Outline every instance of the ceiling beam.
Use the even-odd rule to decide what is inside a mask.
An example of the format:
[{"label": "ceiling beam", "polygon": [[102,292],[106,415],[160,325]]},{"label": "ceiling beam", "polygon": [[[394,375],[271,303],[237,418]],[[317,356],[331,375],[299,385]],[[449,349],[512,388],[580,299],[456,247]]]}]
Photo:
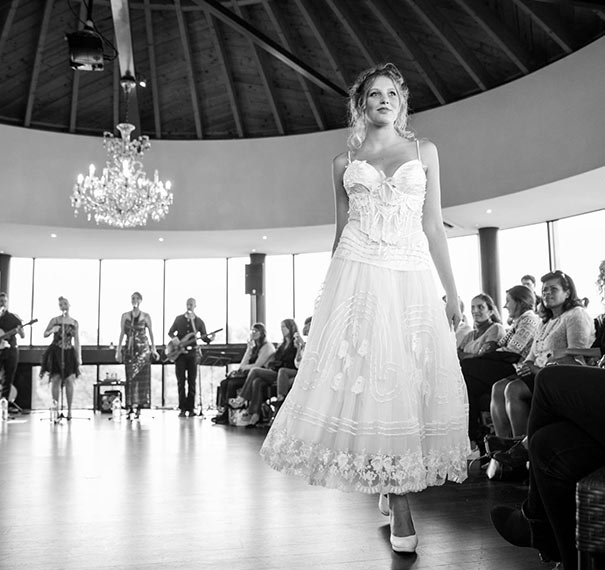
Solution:
[{"label": "ceiling beam", "polygon": [[[76,131],[78,103],[79,94],[80,76],[81,72],[75,69],[72,78],[72,87],[70,109],[70,119],[68,131],[73,134]],[[80,3],[80,10],[77,25],[77,30],[82,30],[84,26],[84,22],[86,17],[87,7],[85,2]]]},{"label": "ceiling beam", "polygon": [[159,101],[159,92],[157,76],[155,49],[155,43],[152,19],[149,0],[144,0],[145,10],[145,20],[147,47],[150,66],[151,95],[154,115],[155,139],[162,139],[161,121],[161,117]]},{"label": "ceiling beam", "polygon": [[[279,8],[279,4],[275,4],[268,0],[263,0],[263,6],[271,21],[278,35],[283,46],[294,55],[297,54],[295,46],[295,42],[291,39]],[[307,79],[300,74],[296,73],[300,86],[306,98],[317,125],[320,130],[326,130],[326,124],[323,112],[318,98],[313,90],[313,87]]]},{"label": "ceiling beam", "polygon": [[564,53],[569,54],[573,52],[573,41],[569,32],[562,21],[542,6],[532,4],[526,0],[513,0],[514,4],[532,20],[537,25],[562,49]]},{"label": "ceiling beam", "polygon": [[[136,79],[136,71],[134,63],[132,36],[130,22],[128,0],[111,0],[111,9],[114,28],[114,33],[115,45],[118,52],[119,71],[122,78],[129,75]],[[134,136],[140,136],[142,133],[138,102],[137,90],[136,85],[127,95],[125,92],[125,115],[124,120],[133,124],[136,129]]]},{"label": "ceiling beam", "polygon": [[350,4],[344,0],[326,0],[327,4],[338,18],[351,37],[366,60],[368,66],[374,66],[383,61],[384,57],[375,50],[373,46],[373,42],[368,38],[363,28],[355,17],[350,13]]},{"label": "ceiling beam", "polygon": [[493,79],[476,57],[470,48],[468,48],[455,30],[444,16],[428,0],[406,0],[408,4],[424,22],[446,46],[458,61],[463,68],[482,91],[485,91],[495,84]]},{"label": "ceiling beam", "polygon": [[24,122],[24,127],[29,127],[31,123],[36,90],[42,61],[42,54],[46,41],[51,12],[53,7],[54,0],[46,0],[40,29],[31,77],[26,106]]},{"label": "ceiling beam", "polygon": [[229,26],[250,39],[257,45],[296,71],[312,81],[322,88],[341,96],[347,96],[346,91],[323,76],[299,59],[294,56],[275,42],[227,9],[219,2],[215,0],[194,0],[192,1],[201,6],[207,6],[213,16],[222,21]]},{"label": "ceiling beam", "polygon": [[415,39],[410,36],[405,25],[400,16],[383,0],[366,0],[367,6],[385,29],[395,40],[398,45],[411,61],[417,71],[438,101],[442,105],[454,99],[447,86],[437,73],[431,62]]},{"label": "ceiling beam", "polygon": [[[278,133],[281,135],[285,134],[284,120],[277,104],[277,94],[273,82],[269,81],[267,76],[265,62],[263,58],[264,54],[260,52],[256,45],[249,40],[250,42],[252,53],[264,87]],[[235,12],[239,17],[242,17],[242,12],[235,0],[233,3]]]},{"label": "ceiling beam", "polygon": [[227,52],[223,36],[219,27],[218,23],[210,13],[205,13],[212,33],[218,56],[222,68],[230,106],[239,139],[244,137],[244,132],[241,112],[239,106],[232,73],[231,68],[227,59]]},{"label": "ceiling beam", "polygon": [[[592,11],[596,13],[605,14],[605,6],[602,0],[568,0],[567,5],[573,8],[585,11]],[[561,0],[536,0],[534,1],[551,4],[561,5]]]},{"label": "ceiling beam", "polygon": [[6,18],[3,24],[1,33],[0,34],[0,62],[2,58],[3,51],[13,23],[15,14],[20,0],[12,0],[9,8],[7,14]]},{"label": "ceiling beam", "polygon": [[454,0],[457,4],[465,10],[470,16],[498,46],[517,67],[522,73],[527,74],[531,71],[532,67],[531,62],[531,55],[518,38],[513,35],[491,10],[478,0]]},{"label": "ceiling beam", "polygon": [[310,4],[308,0],[294,0],[294,1],[314,35],[340,83],[346,89],[348,82],[344,74],[344,64],[337,54],[331,43],[327,38],[327,31],[321,23],[321,19]]}]

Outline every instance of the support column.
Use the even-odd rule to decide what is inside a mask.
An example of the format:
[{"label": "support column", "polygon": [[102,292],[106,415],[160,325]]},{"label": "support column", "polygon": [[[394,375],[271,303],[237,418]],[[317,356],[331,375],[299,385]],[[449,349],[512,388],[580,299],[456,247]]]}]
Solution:
[{"label": "support column", "polygon": [[501,306],[500,277],[499,249],[498,242],[498,234],[499,228],[493,227],[485,227],[479,229],[482,288],[483,292],[491,296],[499,310]]},{"label": "support column", "polygon": [[9,293],[10,262],[11,258],[11,255],[5,254],[0,254],[0,292],[4,292]]},{"label": "support column", "polygon": [[266,323],[266,312],[264,291],[265,287],[265,262],[266,254],[260,253],[250,253],[250,264],[246,266],[246,293],[250,295],[250,315],[251,325],[255,322],[261,322]]}]

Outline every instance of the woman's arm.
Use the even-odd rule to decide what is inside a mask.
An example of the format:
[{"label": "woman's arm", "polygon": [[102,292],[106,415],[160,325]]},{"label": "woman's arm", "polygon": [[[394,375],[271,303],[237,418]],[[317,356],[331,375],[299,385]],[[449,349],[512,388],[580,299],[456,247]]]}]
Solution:
[{"label": "woman's arm", "polygon": [[126,317],[127,313],[123,313],[121,318],[120,331],[119,339],[116,347],[115,358],[117,362],[122,362],[121,346],[125,335],[125,325]]},{"label": "woman's arm", "polygon": [[441,211],[441,195],[438,152],[434,144],[428,140],[421,144],[421,152],[423,161],[427,168],[427,176],[426,195],[423,210],[423,229],[428,241],[430,253],[442,284],[446,293],[446,315],[451,328],[455,330],[461,319],[461,314],[459,306],[457,291],[453,275]]},{"label": "woman's arm", "polygon": [[333,255],[339,242],[343,230],[347,222],[349,205],[348,196],[343,184],[343,177],[347,162],[347,154],[345,153],[337,156],[333,161],[333,185],[335,200],[335,205],[336,227],[334,240],[332,250]]},{"label": "woman's arm", "polygon": [[[240,370],[248,370],[254,366],[254,365],[249,364],[249,362],[253,348],[253,342],[249,342],[243,357],[238,368]],[[259,352],[259,358],[261,349],[262,351],[262,346]],[[257,359],[258,361],[258,356]]]},{"label": "woman's arm", "polygon": [[584,357],[587,355],[574,352],[581,349],[589,351],[594,339],[594,329],[593,320],[585,309],[580,306],[570,310],[564,323],[567,346],[563,348],[557,347],[553,349],[548,361],[552,362],[585,364]]},{"label": "woman's arm", "polygon": [[152,327],[152,322],[150,314],[145,313],[146,323],[149,334],[151,352],[154,359],[158,359],[159,355],[156,349]]},{"label": "woman's arm", "polygon": [[55,324],[56,319],[54,316],[49,322],[49,323],[46,329],[43,334],[45,338],[58,331],[58,325]]},{"label": "woman's arm", "polygon": [[77,364],[78,366],[82,365],[82,358],[80,341],[79,336],[79,325],[78,321],[74,319],[74,345],[76,357]]}]

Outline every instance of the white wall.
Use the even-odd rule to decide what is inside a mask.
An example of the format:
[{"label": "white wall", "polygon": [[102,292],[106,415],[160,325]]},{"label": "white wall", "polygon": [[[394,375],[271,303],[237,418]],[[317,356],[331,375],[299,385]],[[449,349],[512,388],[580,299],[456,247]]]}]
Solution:
[{"label": "white wall", "polygon": [[[412,122],[419,136],[431,138],[440,149],[444,208],[525,190],[602,166],[605,128],[605,75],[601,66],[605,58],[605,37],[542,70],[488,92],[417,115]],[[148,174],[157,167],[162,178],[173,180],[175,203],[167,219],[149,229],[180,230],[220,230],[323,225],[333,222],[333,200],[331,186],[331,158],[344,150],[346,134],[344,129],[316,134],[263,139],[224,141],[154,141],[144,160]],[[1,222],[64,227],[89,227],[82,214],[75,220],[68,196],[78,173],[86,171],[90,161],[101,167],[105,156],[101,138],[52,133],[0,125]]]}]

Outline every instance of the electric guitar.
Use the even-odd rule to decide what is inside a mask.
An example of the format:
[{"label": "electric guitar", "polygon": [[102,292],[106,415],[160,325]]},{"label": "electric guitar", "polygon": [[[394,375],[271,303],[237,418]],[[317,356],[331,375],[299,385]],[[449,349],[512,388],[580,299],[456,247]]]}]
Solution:
[{"label": "electric guitar", "polygon": [[0,329],[0,350],[2,350],[9,347],[10,345],[6,339],[9,338],[18,332],[20,328],[31,325],[39,321],[37,319],[32,319],[32,320],[18,327],[13,328],[6,332]]},{"label": "electric guitar", "polygon": [[[168,342],[165,349],[165,358],[163,362],[170,362],[174,363],[178,357],[186,352],[188,347],[194,345],[197,332],[190,332],[181,339],[175,337]],[[222,327],[206,334],[206,336],[212,335],[223,330]]]}]

